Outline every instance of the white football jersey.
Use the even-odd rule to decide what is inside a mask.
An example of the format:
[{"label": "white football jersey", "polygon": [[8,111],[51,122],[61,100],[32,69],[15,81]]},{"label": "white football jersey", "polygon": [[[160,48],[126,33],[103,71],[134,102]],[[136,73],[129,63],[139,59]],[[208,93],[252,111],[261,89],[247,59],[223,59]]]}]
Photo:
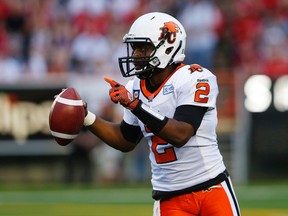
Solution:
[{"label": "white football jersey", "polygon": [[216,132],[217,120],[217,116],[216,101],[218,93],[218,87],[216,77],[208,69],[202,68],[193,72],[189,65],[180,65],[183,67],[178,67],[176,71],[168,77],[162,85],[154,92],[149,92],[146,88],[145,81],[135,78],[129,81],[126,86],[127,89],[152,109],[160,114],[169,118],[173,118],[176,108],[182,105],[192,105],[205,107],[209,107],[196,133],[182,148],[177,148],[166,142],[149,131],[141,121],[129,110],[125,108],[124,115],[124,121],[129,124],[140,126],[144,136],[148,141],[150,148],[150,157],[152,169],[152,184],[154,190],[165,191],[173,191],[187,188],[214,178],[226,169],[222,157],[218,148]]}]

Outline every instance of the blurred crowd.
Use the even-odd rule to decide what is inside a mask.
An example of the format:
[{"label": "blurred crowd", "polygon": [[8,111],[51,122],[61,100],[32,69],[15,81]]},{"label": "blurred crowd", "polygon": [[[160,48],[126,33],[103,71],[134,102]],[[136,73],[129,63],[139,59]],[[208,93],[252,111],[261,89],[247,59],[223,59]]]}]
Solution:
[{"label": "blurred crowd", "polygon": [[284,0],[261,0],[256,3],[248,0],[242,0],[240,1],[236,1],[234,5],[235,15],[232,23],[231,24],[231,30],[233,39],[235,58],[233,62],[234,66],[240,66],[239,69],[249,74],[268,74],[272,79],[276,79],[280,75],[288,74],[288,1]]},{"label": "blurred crowd", "polygon": [[119,73],[117,60],[118,56],[125,55],[125,49],[121,44],[123,35],[127,32],[131,24],[139,15],[152,11],[160,11],[169,13],[179,19],[183,24],[188,34],[186,63],[198,63],[210,69],[225,68],[240,68],[242,72],[253,73],[266,73],[272,76],[287,73],[288,63],[288,2],[284,0],[260,0],[256,2],[245,0],[230,1],[226,0],[217,1],[209,0],[165,0],[165,4],[163,0],[126,0],[124,4],[122,0],[4,0],[0,0],[0,81],[10,81],[28,75],[39,78],[44,78],[48,74],[57,73],[104,74],[108,72]]},{"label": "blurred crowd", "polygon": [[[138,0],[126,0],[124,4],[121,0],[43,0],[0,0],[0,80],[11,81],[23,76],[28,75],[39,78],[45,78],[46,74],[58,73],[81,73],[90,74],[101,73],[105,74],[108,71],[118,71],[117,57],[123,50],[120,45],[123,37],[131,24],[139,15],[160,7],[165,10],[161,1]],[[177,1],[165,1],[166,7],[173,7]]]}]

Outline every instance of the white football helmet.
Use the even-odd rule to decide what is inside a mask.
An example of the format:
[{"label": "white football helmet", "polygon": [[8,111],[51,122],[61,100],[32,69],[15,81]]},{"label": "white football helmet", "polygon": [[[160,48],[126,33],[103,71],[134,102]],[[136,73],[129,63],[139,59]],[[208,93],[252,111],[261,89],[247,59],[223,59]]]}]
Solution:
[{"label": "white football helmet", "polygon": [[[133,23],[128,33],[123,37],[123,42],[127,44],[127,56],[118,59],[121,72],[124,77],[129,77],[135,75],[141,79],[144,79],[150,76],[153,72],[155,68],[164,68],[170,64],[183,62],[185,57],[186,33],[181,23],[173,17],[167,14],[159,12],[153,12],[141,16]],[[154,49],[149,57],[133,57],[133,43],[153,43]],[[143,66],[140,70],[136,70],[135,63],[139,63],[140,61]]]}]

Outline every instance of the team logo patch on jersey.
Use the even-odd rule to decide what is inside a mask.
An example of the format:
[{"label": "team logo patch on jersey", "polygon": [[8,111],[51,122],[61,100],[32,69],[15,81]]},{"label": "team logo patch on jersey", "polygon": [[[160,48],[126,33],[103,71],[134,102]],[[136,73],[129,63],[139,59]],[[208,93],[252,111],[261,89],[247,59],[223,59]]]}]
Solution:
[{"label": "team logo patch on jersey", "polygon": [[192,66],[191,64],[189,69],[191,72],[192,73],[196,71],[201,72],[203,71],[203,69],[200,65],[196,64],[192,64]]},{"label": "team logo patch on jersey", "polygon": [[133,90],[133,97],[135,98],[139,98],[140,90],[139,89],[137,90]]},{"label": "team logo patch on jersey", "polygon": [[167,85],[164,85],[163,90],[163,95],[166,95],[174,92],[174,86],[171,84]]}]

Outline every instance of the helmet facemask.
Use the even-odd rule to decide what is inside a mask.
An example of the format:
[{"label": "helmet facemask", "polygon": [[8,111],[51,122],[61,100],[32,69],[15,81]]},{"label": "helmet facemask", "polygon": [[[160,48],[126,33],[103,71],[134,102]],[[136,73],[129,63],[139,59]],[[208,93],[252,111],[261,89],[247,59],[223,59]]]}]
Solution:
[{"label": "helmet facemask", "polygon": [[[119,63],[120,70],[123,76],[124,77],[128,77],[136,75],[137,77],[141,79],[145,79],[149,77],[153,72],[156,67],[160,65],[160,62],[157,57],[155,57],[156,48],[155,48],[153,43],[152,42],[149,38],[126,38],[124,41],[127,47],[127,57],[121,57],[118,59]],[[148,46],[144,46],[144,49],[143,56],[133,56],[135,49],[135,45],[137,45],[137,43],[148,44],[146,45],[151,44],[154,48],[152,52],[151,52],[149,56],[146,53],[147,49],[146,47]]]}]

